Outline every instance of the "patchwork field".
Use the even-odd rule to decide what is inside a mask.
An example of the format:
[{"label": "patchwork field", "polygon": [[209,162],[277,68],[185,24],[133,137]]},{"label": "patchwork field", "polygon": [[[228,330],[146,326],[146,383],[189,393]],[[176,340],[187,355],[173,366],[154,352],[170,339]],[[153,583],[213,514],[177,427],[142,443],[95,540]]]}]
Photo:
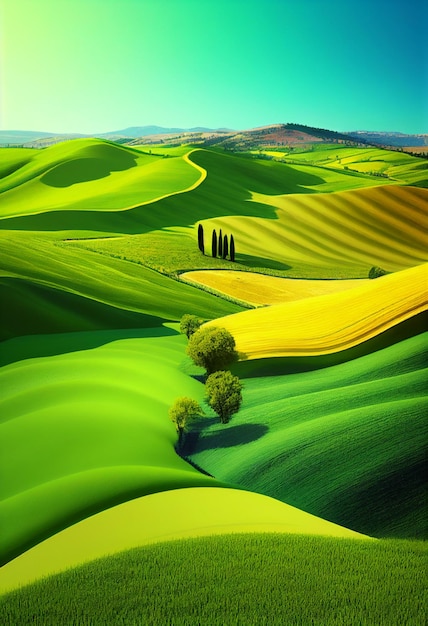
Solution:
[{"label": "patchwork field", "polygon": [[416,267],[372,280],[350,290],[312,298],[309,302],[302,300],[255,309],[208,322],[206,326],[220,326],[230,331],[235,338],[237,350],[241,359],[257,359],[278,356],[298,356],[327,354],[345,350],[369,340],[408,319],[414,317],[428,309],[428,299],[425,287],[428,283],[428,264]]},{"label": "patchwork field", "polygon": [[[200,609],[202,588],[211,598],[226,560],[236,585],[221,593],[227,616],[237,597],[247,598],[249,624],[258,623],[262,599],[277,592],[265,586],[267,571],[300,583],[280,596],[296,623],[321,618],[320,624],[359,623],[363,596],[375,586],[378,594],[364,604],[373,623],[424,624],[425,618],[420,598],[426,555],[426,542],[404,543],[396,538],[426,538],[424,463],[427,403],[426,370],[427,214],[426,163],[416,157],[381,150],[364,153],[342,146],[325,146],[268,159],[188,146],[131,148],[104,141],[81,139],[40,150],[0,149],[0,289],[1,293],[0,414],[0,496],[0,592],[84,562],[88,565],[4,596],[5,623],[30,623],[51,624],[112,619],[108,607],[127,624],[147,610],[154,623],[165,624],[165,615],[149,602],[189,616],[190,623],[210,623]],[[231,368],[244,380],[243,405],[228,425],[221,425],[205,401],[202,369],[194,366],[186,355],[186,338],[178,333],[178,321],[186,313],[196,314],[208,324],[227,328],[234,335],[241,360]],[[177,433],[167,414],[171,404],[182,395],[200,401],[207,415],[192,424],[179,457],[176,451]],[[211,257],[211,232],[220,229],[236,239],[236,262]],[[182,605],[169,582],[183,570],[183,556],[196,581]],[[156,542],[164,543],[107,559],[105,555]],[[205,255],[197,250],[197,225],[205,229]],[[392,273],[374,280],[366,280],[373,265]],[[114,579],[118,604],[105,602]],[[331,583],[336,590],[332,606],[325,607]],[[395,540],[362,541],[358,533]],[[333,573],[321,588],[319,571]],[[156,580],[160,596],[150,590],[148,580]],[[76,603],[80,591],[93,599]],[[132,572],[137,592],[123,571]],[[144,607],[132,602],[136,595],[143,598]]]}]

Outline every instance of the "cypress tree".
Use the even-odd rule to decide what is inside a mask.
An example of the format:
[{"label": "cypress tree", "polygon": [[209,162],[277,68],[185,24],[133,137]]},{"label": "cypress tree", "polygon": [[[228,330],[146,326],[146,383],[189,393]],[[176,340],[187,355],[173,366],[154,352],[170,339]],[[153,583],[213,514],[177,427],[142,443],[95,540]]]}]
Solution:
[{"label": "cypress tree", "polygon": [[218,254],[220,258],[222,258],[223,252],[223,242],[222,231],[221,228],[219,232],[218,243]]},{"label": "cypress tree", "polygon": [[217,257],[217,235],[215,229],[212,232],[212,257]]},{"label": "cypress tree", "polygon": [[225,259],[227,258],[228,252],[228,239],[227,235],[224,235],[223,242],[223,251],[222,258]]},{"label": "cypress tree", "polygon": [[233,235],[231,235],[230,240],[230,259],[233,263],[235,260],[235,246],[234,239]]},{"label": "cypress tree", "polygon": [[202,224],[199,224],[198,229],[198,246],[200,251],[204,254],[204,233]]}]

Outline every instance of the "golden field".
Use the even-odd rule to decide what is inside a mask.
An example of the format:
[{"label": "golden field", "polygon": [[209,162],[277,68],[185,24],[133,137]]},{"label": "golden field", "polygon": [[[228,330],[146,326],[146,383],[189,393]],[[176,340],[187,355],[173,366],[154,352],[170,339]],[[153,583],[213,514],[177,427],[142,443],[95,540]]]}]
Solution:
[{"label": "golden field", "polygon": [[242,358],[251,359],[279,356],[296,356],[328,354],[353,347],[428,309],[428,263],[368,281],[356,288],[341,292],[311,298],[310,305],[306,299],[245,311],[208,322],[205,325],[223,327],[229,330],[235,338],[236,347]]}]

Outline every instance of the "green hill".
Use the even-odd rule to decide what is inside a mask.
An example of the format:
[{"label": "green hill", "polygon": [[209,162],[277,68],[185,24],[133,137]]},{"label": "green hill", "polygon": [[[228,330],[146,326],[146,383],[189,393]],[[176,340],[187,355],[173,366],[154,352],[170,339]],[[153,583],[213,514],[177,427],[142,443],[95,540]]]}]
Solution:
[{"label": "green hill", "polygon": [[366,534],[382,537],[427,537],[425,479],[423,470],[427,428],[425,416],[428,409],[426,357],[428,332],[352,361],[320,370],[285,376],[264,376],[244,379],[243,407],[226,428],[214,420],[208,425],[201,421],[197,424],[194,440],[187,451],[193,461],[219,479],[236,483],[245,488],[277,498],[311,513]]},{"label": "green hill", "polygon": [[74,209],[115,211],[152,201],[163,196],[183,191],[195,185],[201,177],[201,172],[184,157],[168,158],[142,153],[141,151],[96,139],[78,139],[39,150],[22,150],[22,164],[19,168],[17,148],[9,155],[8,149],[0,151],[4,169],[9,168],[15,170],[0,180],[0,192],[2,196],[2,206],[0,217],[33,214],[58,209],[65,210]]},{"label": "green hill", "polygon": [[168,418],[168,408],[178,396],[186,395],[199,399],[203,396],[203,385],[178,369],[183,356],[183,337],[178,335],[157,336],[150,332],[149,336],[111,342],[89,350],[80,350],[56,356],[28,359],[5,366],[0,370],[0,383],[2,388],[0,434],[2,445],[0,475],[8,477],[0,486],[0,516],[2,523],[0,546],[1,562],[6,562],[41,540],[87,516],[124,501],[150,493],[182,487],[201,485],[216,485],[216,481],[200,473],[177,456],[174,449],[177,433]]},{"label": "green hill", "polygon": [[18,236],[0,233],[0,290],[3,301],[9,303],[1,312],[1,339],[8,339],[15,336],[30,334],[121,328],[133,328],[159,326],[164,321],[178,321],[184,313],[191,311],[205,319],[239,311],[241,307],[136,264],[85,250],[57,245],[52,240],[27,234]]},{"label": "green hill", "polygon": [[420,542],[386,541],[358,541],[341,539],[258,534],[202,538],[145,547],[91,563],[3,596],[0,603],[4,623],[25,625],[56,626],[60,623],[99,624],[149,624],[162,626],[169,624],[212,626],[228,624],[312,624],[316,626],[341,626],[345,624],[403,626],[424,626],[427,616],[425,599],[427,546]]}]

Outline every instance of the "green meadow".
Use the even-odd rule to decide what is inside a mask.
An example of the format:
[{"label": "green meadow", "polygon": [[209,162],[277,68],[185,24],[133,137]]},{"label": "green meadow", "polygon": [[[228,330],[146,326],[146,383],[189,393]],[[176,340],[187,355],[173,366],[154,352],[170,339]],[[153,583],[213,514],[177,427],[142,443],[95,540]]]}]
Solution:
[{"label": "green meadow", "polygon": [[426,512],[426,488],[423,468],[428,431],[425,417],[428,409],[426,354],[428,347],[428,333],[424,333],[365,356],[334,366],[295,374],[275,375],[276,359],[272,359],[269,375],[244,377],[243,406],[227,427],[220,427],[216,420],[199,421],[188,451],[194,461],[211,474],[225,481],[232,479],[246,489],[250,488],[357,531],[377,537],[410,537],[427,539]]},{"label": "green meadow", "polygon": [[424,626],[426,618],[424,571],[427,555],[426,543],[384,540],[375,542],[300,536],[247,534],[242,535],[200,538],[145,547],[91,563],[11,593],[0,599],[3,620],[10,624],[36,624],[40,626],[55,626],[59,623],[94,624],[137,624],[195,626],[250,624],[313,624],[317,626],[341,626],[345,624],[358,624],[362,626]]},{"label": "green meadow", "polygon": [[[126,146],[93,139],[77,139],[43,149],[5,148],[0,150],[0,290],[1,294],[0,397],[0,590],[24,586],[1,598],[2,624],[117,623],[225,624],[246,623],[421,625],[425,622],[422,597],[426,559],[426,491],[423,468],[427,410],[426,373],[427,334],[419,315],[357,348],[326,359],[280,358],[238,363],[232,368],[243,380],[243,405],[228,425],[221,425],[205,403],[202,370],[194,367],[186,355],[186,338],[178,332],[178,321],[187,312],[208,321],[244,311],[243,303],[180,280],[180,273],[194,269],[230,269],[306,279],[366,278],[373,264],[393,273],[428,261],[424,232],[428,202],[426,161],[397,152],[326,145],[310,149],[245,155],[189,146]],[[203,404],[207,416],[196,421],[186,436],[182,457],[176,453],[177,435],[167,410],[179,396],[188,396]],[[211,257],[211,229],[235,234],[236,262]],[[79,555],[98,535],[107,541],[81,568],[52,547],[72,543]],[[73,569],[30,585],[24,574],[26,557],[39,578],[55,572],[57,563]],[[197,224],[205,228],[205,256],[197,250]],[[129,544],[124,543],[131,522],[136,534]],[[7,584],[8,569],[16,564],[13,584]],[[351,531],[382,539],[362,538]],[[245,535],[227,536],[233,530]]]}]

